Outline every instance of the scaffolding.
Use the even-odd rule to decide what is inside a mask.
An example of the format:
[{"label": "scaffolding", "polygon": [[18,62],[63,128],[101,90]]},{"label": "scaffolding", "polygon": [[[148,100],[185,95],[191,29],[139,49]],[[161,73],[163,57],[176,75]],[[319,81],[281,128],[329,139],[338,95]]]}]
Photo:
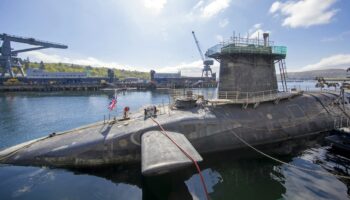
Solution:
[{"label": "scaffolding", "polygon": [[256,39],[252,39],[237,37],[231,37],[231,39],[222,42],[208,49],[206,53],[206,56],[218,59],[223,55],[232,54],[252,54],[269,55],[273,56],[277,59],[285,59],[287,52],[287,47],[283,46],[274,46],[274,42],[272,41],[267,41]]}]

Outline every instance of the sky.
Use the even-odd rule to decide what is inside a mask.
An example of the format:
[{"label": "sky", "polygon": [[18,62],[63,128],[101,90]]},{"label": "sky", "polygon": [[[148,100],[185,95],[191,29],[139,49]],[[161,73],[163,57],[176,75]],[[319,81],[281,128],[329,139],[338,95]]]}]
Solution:
[{"label": "sky", "polygon": [[[288,47],[286,62],[288,71],[300,71],[320,69],[350,68],[350,0],[344,0],[231,0],[79,0],[1,0],[0,7],[0,16],[1,20],[0,33],[4,33],[61,43],[68,45],[68,49],[48,49],[23,53],[18,56],[35,61],[70,63],[85,65],[143,71],[149,72],[152,68],[159,72],[176,72],[180,69],[183,75],[201,76],[202,63],[191,33],[194,30],[203,52],[222,41],[228,39],[234,34],[253,38],[265,32],[270,32],[270,40],[274,41],[276,45],[283,45]],[[213,70],[217,72],[219,65],[216,61]],[[24,45],[15,45],[14,48],[20,48]]]}]

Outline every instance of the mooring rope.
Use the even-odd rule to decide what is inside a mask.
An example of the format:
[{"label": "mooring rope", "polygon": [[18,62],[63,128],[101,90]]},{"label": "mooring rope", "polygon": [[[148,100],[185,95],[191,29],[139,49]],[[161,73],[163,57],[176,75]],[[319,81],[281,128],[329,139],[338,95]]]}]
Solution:
[{"label": "mooring rope", "polygon": [[203,176],[201,172],[201,170],[196,160],[190,155],[179,145],[167,134],[165,130],[159,122],[157,121],[152,117],[151,116],[152,121],[156,124],[157,124],[160,129],[161,129],[161,133],[169,139],[182,153],[192,161],[196,168],[199,174],[201,181],[205,194],[207,200],[211,200],[210,199],[205,182]]},{"label": "mooring rope", "polygon": [[309,169],[301,167],[285,162],[274,157],[265,153],[254,147],[247,142],[236,134],[232,129],[231,132],[231,133],[244,144],[258,153],[281,164],[283,164],[290,167],[295,168],[299,170],[304,171],[315,173],[322,175],[330,176],[334,176],[338,178],[349,179],[350,179],[350,176],[339,175],[325,172],[322,171]]}]

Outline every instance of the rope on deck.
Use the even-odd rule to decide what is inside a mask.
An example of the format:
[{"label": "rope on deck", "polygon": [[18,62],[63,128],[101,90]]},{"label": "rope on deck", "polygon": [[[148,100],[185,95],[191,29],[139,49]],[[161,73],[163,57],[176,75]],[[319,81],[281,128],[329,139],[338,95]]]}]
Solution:
[{"label": "rope on deck", "polygon": [[289,167],[295,168],[299,170],[308,172],[320,174],[320,175],[333,176],[338,177],[336,178],[350,179],[350,176],[339,175],[330,173],[328,172],[324,172],[322,171],[309,169],[301,167],[285,162],[274,157],[265,153],[254,147],[240,137],[232,130],[231,129],[231,133],[239,140],[244,144],[258,153],[272,160],[281,164],[283,164]]},{"label": "rope on deck", "polygon": [[169,139],[182,153],[192,161],[196,168],[199,174],[201,181],[205,194],[207,200],[210,200],[206,185],[200,168],[196,160],[190,155],[180,146],[167,134],[165,130],[159,122],[157,121],[152,117],[151,116],[152,121],[156,124],[157,124],[160,129],[161,129],[161,133]]}]

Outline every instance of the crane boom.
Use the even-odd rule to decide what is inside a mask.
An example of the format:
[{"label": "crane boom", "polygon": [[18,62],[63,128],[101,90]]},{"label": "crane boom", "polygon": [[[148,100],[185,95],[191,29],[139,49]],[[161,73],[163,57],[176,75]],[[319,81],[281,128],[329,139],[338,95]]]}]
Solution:
[{"label": "crane boom", "polygon": [[204,67],[202,71],[202,76],[203,78],[203,73],[205,73],[205,77],[209,78],[208,77],[208,72],[209,72],[213,75],[211,70],[210,65],[213,65],[213,60],[207,59],[207,57],[204,57],[204,55],[200,47],[199,42],[197,39],[197,38],[194,31],[192,31],[192,34],[196,44],[198,50],[200,55],[203,62]]},{"label": "crane boom", "polygon": [[61,44],[44,41],[39,40],[32,38],[22,37],[6,34],[0,34],[0,39],[2,40],[6,40],[21,43],[25,43],[30,45],[41,46],[48,48],[56,48],[67,49],[68,47],[68,46]]},{"label": "crane boom", "polygon": [[[15,77],[13,72],[12,67],[17,67],[24,77],[24,73],[22,68],[21,59],[15,56],[19,53],[49,48],[55,48],[66,49],[69,47],[66,45],[38,40],[33,38],[21,37],[7,34],[3,33],[4,34],[0,34],[0,42],[2,39],[2,43],[0,49],[0,71],[2,71],[2,76],[4,77],[7,72],[9,73],[11,77]],[[27,44],[32,45],[37,47],[26,48],[24,49],[14,50],[11,46],[11,42],[14,42]]]},{"label": "crane boom", "polygon": [[201,49],[198,41],[195,35],[195,33],[196,32],[192,31],[193,36],[198,50],[200,54],[201,58],[204,63],[205,60],[204,55]]}]

